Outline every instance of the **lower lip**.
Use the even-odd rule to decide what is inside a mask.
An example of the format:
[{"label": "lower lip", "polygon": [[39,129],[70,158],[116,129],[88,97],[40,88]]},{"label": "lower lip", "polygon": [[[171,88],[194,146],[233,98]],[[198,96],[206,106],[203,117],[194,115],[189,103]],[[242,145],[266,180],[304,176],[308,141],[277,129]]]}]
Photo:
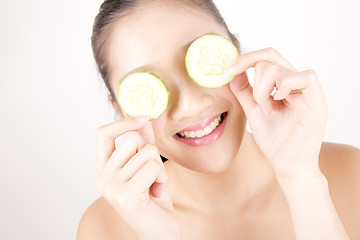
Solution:
[{"label": "lower lip", "polygon": [[210,144],[214,142],[221,137],[221,136],[224,131],[225,125],[226,125],[227,115],[229,114],[225,114],[224,118],[221,124],[210,134],[202,137],[196,138],[189,138],[187,139],[179,137],[176,133],[174,136],[175,139],[180,141],[191,146],[196,147],[197,147]]}]

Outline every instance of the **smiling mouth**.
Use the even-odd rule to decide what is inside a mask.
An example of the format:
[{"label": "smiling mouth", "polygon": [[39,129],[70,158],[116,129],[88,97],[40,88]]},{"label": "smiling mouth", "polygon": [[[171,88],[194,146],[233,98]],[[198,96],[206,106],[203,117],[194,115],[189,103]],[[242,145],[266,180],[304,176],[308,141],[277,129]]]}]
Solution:
[{"label": "smiling mouth", "polygon": [[212,122],[202,129],[195,131],[182,131],[177,133],[176,135],[181,138],[185,139],[189,139],[200,138],[209,135],[217,129],[218,127],[223,121],[227,114],[227,112],[225,112],[221,114],[216,118],[212,121]]}]

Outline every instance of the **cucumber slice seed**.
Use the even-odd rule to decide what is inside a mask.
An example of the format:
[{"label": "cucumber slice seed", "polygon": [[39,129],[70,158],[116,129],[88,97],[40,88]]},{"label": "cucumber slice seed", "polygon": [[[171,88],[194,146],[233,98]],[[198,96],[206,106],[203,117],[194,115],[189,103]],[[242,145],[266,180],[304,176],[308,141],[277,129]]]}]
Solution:
[{"label": "cucumber slice seed", "polygon": [[186,70],[191,78],[199,85],[208,88],[217,88],[225,85],[231,81],[234,77],[223,73],[223,72],[235,62],[239,55],[238,50],[232,42],[223,36],[211,34],[207,34],[196,39],[190,46],[187,51],[185,59]]},{"label": "cucumber slice seed", "polygon": [[164,113],[167,107],[169,102],[170,94],[169,90],[164,81],[158,76],[150,72],[143,71],[129,74],[121,83],[118,90],[118,101],[121,108],[124,113],[130,117],[137,116],[148,115],[150,120],[154,120],[160,116]]}]

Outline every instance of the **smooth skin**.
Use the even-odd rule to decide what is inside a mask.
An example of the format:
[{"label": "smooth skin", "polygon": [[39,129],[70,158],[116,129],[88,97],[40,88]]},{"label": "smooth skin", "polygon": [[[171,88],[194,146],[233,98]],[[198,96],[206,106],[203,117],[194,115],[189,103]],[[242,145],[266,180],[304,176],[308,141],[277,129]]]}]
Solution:
[{"label": "smooth skin", "polygon": [[[134,69],[149,70],[163,78],[169,88],[171,96],[168,108],[160,118],[150,122],[146,117],[124,118],[100,127],[97,132],[97,166],[96,187],[102,196],[89,207],[80,221],[77,240],[112,239],[170,240],[175,239],[193,240],[204,239],[243,239],[326,240],[360,239],[360,151],[354,147],[322,142],[327,118],[327,108],[318,77],[313,70],[297,71],[285,58],[272,48],[241,54],[229,73],[237,76],[230,84],[218,89],[206,89],[199,86],[186,74],[184,59],[188,45],[199,36],[210,33],[218,34],[229,38],[225,30],[206,13],[199,10],[169,5],[150,5],[137,14],[131,14],[117,23],[113,29],[109,43],[108,59],[111,66],[111,82],[113,89],[117,88],[123,76]],[[222,137],[208,146],[192,147],[175,140],[173,135],[190,125],[225,111],[228,112],[227,123]],[[250,86],[245,70],[255,68],[254,85]],[[124,135],[120,144],[115,148],[115,138]],[[246,132],[245,121],[249,121],[252,133]],[[169,157],[169,161],[162,163],[159,154]],[[275,95],[271,96],[274,87],[278,88]]]}]

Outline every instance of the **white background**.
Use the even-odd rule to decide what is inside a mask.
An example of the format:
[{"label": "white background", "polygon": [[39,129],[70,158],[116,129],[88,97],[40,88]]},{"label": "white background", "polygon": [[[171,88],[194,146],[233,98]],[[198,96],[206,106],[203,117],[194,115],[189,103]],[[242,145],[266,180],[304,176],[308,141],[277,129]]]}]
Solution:
[{"label": "white background", "polygon": [[[110,106],[106,104],[106,93],[102,84],[98,79],[90,45],[91,26],[101,2],[93,0],[63,1],[34,0],[30,1],[3,1],[0,11],[0,186],[0,239],[21,239],[54,240],[74,239],[79,219],[89,204],[98,197],[93,185],[95,173],[95,131],[97,126],[112,121],[113,115]],[[262,0],[217,0],[218,5],[233,32],[238,35],[244,51],[249,51],[272,46],[292,62],[298,70],[315,69],[320,77],[327,99],[330,113],[325,140],[344,143],[360,147],[360,127],[359,92],[360,82],[359,72],[360,66],[360,25],[360,2],[356,0],[303,0],[299,1],[277,0],[272,1]]]}]

